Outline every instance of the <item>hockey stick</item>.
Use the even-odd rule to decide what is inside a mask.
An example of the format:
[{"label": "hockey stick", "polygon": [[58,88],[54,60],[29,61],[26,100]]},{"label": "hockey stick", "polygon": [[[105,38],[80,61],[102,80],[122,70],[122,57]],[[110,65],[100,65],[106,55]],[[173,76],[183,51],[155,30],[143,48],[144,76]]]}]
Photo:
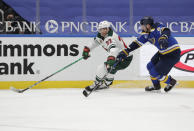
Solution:
[{"label": "hockey stick", "polygon": [[43,79],[28,87],[24,89],[17,89],[13,87],[10,87],[11,90],[18,93],[22,93],[27,90],[30,89],[35,86],[44,81],[58,73],[69,67],[74,64],[78,62],[84,58],[82,57],[77,60],[67,65],[54,73],[48,76]]},{"label": "hockey stick", "polygon": [[[95,86],[92,90],[88,92],[84,89],[83,94],[86,98],[87,97],[100,86],[100,82],[99,84]],[[104,79],[108,74],[110,72],[114,69],[115,69],[115,68],[120,61],[117,61],[113,66],[110,71],[106,73],[102,79]]]}]

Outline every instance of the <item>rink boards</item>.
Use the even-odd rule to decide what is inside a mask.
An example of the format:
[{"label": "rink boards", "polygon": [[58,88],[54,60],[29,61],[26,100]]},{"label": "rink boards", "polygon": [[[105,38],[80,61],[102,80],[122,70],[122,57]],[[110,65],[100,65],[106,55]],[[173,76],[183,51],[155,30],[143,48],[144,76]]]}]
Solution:
[{"label": "rink boards", "polygon": [[[65,66],[72,63],[82,57],[82,51],[84,47],[92,42],[93,38],[91,37],[0,37],[0,55],[1,59],[0,64],[0,89],[8,89],[11,85],[19,88],[25,88],[59,70]],[[87,60],[82,60],[50,78],[46,81],[35,87],[36,88],[82,88],[92,83],[92,79],[93,81],[95,76],[97,66],[104,63],[108,55],[103,48],[99,47],[91,53],[91,57]],[[115,77],[115,81],[114,86],[119,87],[144,87],[150,82],[148,73],[146,69],[146,65],[157,50],[154,46],[147,44],[142,47],[133,53],[134,58],[130,66],[126,69],[117,73]],[[177,79],[180,83],[178,87],[194,87],[194,37],[177,37],[177,39],[180,44],[182,51],[182,56],[179,64],[169,73]],[[124,40],[127,45],[135,38],[128,37],[123,37]]]},{"label": "rink boards", "polygon": [[[46,81],[42,83],[37,85],[38,86],[33,87],[33,89],[38,89],[55,88],[84,88],[87,86],[92,84],[94,82],[92,81]],[[112,85],[111,88],[144,88],[149,85],[151,85],[151,84],[150,80],[124,80],[126,81],[120,80],[115,80]],[[10,82],[0,82],[1,87],[0,88],[1,89],[10,89],[10,86],[14,86],[15,88],[22,89],[26,88],[32,85],[38,81],[12,81]],[[178,88],[194,88],[194,82],[192,81],[178,80],[179,84],[175,87]],[[165,87],[165,84],[162,84],[162,87]]]}]

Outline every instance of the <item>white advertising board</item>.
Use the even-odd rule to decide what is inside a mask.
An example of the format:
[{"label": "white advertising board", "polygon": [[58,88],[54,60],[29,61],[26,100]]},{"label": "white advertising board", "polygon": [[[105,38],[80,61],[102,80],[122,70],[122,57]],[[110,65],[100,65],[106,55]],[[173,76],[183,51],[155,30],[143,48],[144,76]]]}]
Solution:
[{"label": "white advertising board", "polygon": [[[92,42],[93,38],[68,37],[21,37],[1,37],[0,41],[0,81],[38,81],[53,73],[67,65],[77,60],[82,57],[82,53],[84,46]],[[103,48],[99,47],[91,53],[91,57],[87,60],[82,60],[47,80],[51,81],[80,80],[93,80],[95,76],[96,70],[98,65],[102,64],[106,61],[107,57],[107,52]],[[128,80],[130,75],[129,74],[129,70],[127,70],[120,75],[116,79],[124,80]]]},{"label": "white advertising board", "polygon": [[[81,57],[84,46],[92,42],[93,38],[89,37],[82,38],[80,37],[0,37],[0,81],[38,81],[55,72],[67,65],[75,61]],[[91,57],[87,60],[82,60],[66,69],[58,74],[48,79],[48,81],[52,81],[87,80],[94,80],[96,72],[97,66],[104,63],[106,60],[108,54],[103,48],[99,47],[91,53]],[[126,69],[117,73],[114,80],[133,80],[146,79],[148,75],[148,72],[146,68],[146,65],[157,50],[154,46],[148,44],[143,46],[135,52],[134,58],[130,66]],[[190,37],[183,38],[179,36],[177,39],[181,45],[181,49],[184,50],[194,48],[194,38]],[[193,55],[194,51],[190,51],[181,56],[181,60],[182,64],[185,64],[191,68],[189,69],[193,69],[194,65],[193,60],[194,62]],[[174,68],[170,73],[176,76],[194,76],[194,73]],[[124,40],[127,44],[131,43],[132,38],[124,38]]]}]

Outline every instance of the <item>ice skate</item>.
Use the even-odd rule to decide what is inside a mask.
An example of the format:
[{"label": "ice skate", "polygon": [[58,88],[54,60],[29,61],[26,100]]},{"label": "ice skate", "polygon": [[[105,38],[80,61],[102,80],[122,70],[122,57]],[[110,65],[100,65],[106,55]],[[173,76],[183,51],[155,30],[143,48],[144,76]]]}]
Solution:
[{"label": "ice skate", "polygon": [[171,81],[170,82],[164,89],[165,92],[169,92],[171,89],[177,85],[177,81],[171,77]]},{"label": "ice skate", "polygon": [[161,92],[160,88],[161,89],[160,83],[159,85],[151,86],[149,86],[145,87],[145,91],[148,92],[153,92],[160,93]]}]

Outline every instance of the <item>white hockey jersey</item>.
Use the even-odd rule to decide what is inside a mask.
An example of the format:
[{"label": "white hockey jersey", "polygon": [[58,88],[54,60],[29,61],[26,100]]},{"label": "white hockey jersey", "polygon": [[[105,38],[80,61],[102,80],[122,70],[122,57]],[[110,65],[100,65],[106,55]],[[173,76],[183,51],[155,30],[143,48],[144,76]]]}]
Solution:
[{"label": "white hockey jersey", "polygon": [[92,50],[98,46],[100,45],[101,46],[109,53],[109,56],[112,56],[117,57],[118,53],[122,50],[126,48],[127,48],[127,46],[120,36],[118,35],[110,28],[110,29],[107,35],[104,37],[101,36],[99,32],[96,37],[95,36],[94,40],[88,48],[90,48],[90,50]]}]

